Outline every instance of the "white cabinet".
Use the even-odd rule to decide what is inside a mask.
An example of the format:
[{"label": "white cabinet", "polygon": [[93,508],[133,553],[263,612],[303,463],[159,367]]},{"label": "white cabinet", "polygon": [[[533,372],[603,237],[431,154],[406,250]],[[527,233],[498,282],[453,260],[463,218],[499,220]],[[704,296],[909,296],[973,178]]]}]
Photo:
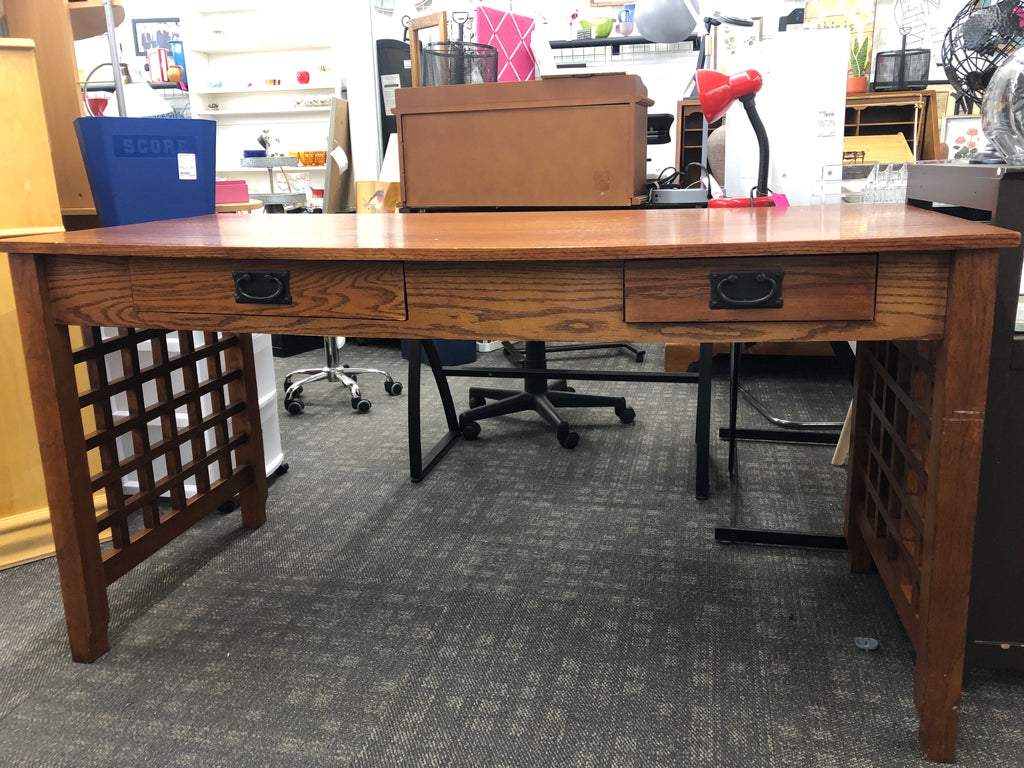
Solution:
[{"label": "white cabinet", "polygon": [[[343,95],[343,76],[334,44],[339,3],[322,0],[307,0],[298,3],[236,2],[214,0],[181,12],[192,116],[217,121],[217,149],[216,172],[219,177],[246,179],[252,192],[284,191],[269,189],[268,173],[260,168],[242,168],[240,162],[244,150],[259,149],[258,137],[267,130],[273,142],[270,152],[284,154],[327,150],[331,97]],[[311,186],[323,187],[323,165],[304,165],[288,171],[301,188],[305,176]],[[275,174],[279,186],[284,187],[282,171]]]}]

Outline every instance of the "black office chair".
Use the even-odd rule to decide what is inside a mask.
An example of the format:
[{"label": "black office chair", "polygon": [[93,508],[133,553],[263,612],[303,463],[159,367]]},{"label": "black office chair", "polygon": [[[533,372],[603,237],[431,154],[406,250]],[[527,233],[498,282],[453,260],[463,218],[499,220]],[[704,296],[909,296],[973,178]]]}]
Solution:
[{"label": "black office chair", "polygon": [[[569,387],[563,378],[550,383],[547,374],[546,347],[545,342],[531,341],[525,344],[523,391],[488,387],[471,387],[469,391],[470,409],[459,415],[459,427],[464,439],[477,439],[481,430],[478,420],[533,410],[555,427],[558,441],[565,448],[572,449],[579,443],[579,436],[559,414],[557,407],[611,407],[622,423],[629,424],[635,420],[635,411],[627,405],[625,398],[577,393]],[[488,399],[496,401],[487,404]]]}]

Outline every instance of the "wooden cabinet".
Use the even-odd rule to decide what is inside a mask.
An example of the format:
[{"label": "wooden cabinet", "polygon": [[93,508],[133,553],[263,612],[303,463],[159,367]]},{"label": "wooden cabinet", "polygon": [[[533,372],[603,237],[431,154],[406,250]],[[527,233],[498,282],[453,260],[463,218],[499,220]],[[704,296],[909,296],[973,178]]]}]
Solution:
[{"label": "wooden cabinet", "polygon": [[77,66],[73,44],[72,24],[67,0],[6,0],[8,26],[12,38],[32,39],[35,43],[36,57],[46,119],[45,124],[50,139],[53,170],[55,174],[61,212],[67,217],[95,214],[94,203],[74,129],[74,119],[84,114],[83,104],[77,84]]},{"label": "wooden cabinet", "polygon": [[[703,124],[703,113],[698,99],[688,99],[678,102],[676,120],[676,167],[683,175],[684,185],[688,186],[698,181],[700,177],[699,166],[702,154]],[[708,125],[709,133],[724,124],[724,117]],[[697,164],[691,168],[691,164]]]},{"label": "wooden cabinet", "polygon": [[[4,374],[0,382],[0,434],[4,435],[0,443],[0,569],[54,553],[46,495],[30,396],[30,391],[6,253],[0,253],[0,357]],[[0,93],[0,142],[6,147],[16,147],[18,151],[9,153],[4,173],[0,178],[0,238],[62,230],[60,211],[49,151],[43,105],[32,41],[0,38]]]}]

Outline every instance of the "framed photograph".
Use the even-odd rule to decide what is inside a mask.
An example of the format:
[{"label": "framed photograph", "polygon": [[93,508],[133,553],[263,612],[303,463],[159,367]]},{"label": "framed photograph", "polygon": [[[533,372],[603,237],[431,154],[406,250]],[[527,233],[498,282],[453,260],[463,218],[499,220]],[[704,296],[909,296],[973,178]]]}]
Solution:
[{"label": "framed photograph", "polygon": [[990,144],[984,136],[982,131],[980,115],[963,115],[959,116],[945,116],[942,133],[942,142],[948,146],[948,159],[954,161],[968,162],[978,154],[990,149]]},{"label": "framed photograph", "polygon": [[168,48],[171,40],[180,40],[180,22],[178,18],[152,18],[150,19],[132,19],[133,33],[136,54],[140,56],[146,56],[148,51],[158,48]]},{"label": "framed photograph", "polygon": [[763,39],[763,17],[751,17],[752,26],[743,26],[724,23],[713,27],[709,55],[710,64],[711,68],[731,75],[730,60],[744,49],[752,46]]}]

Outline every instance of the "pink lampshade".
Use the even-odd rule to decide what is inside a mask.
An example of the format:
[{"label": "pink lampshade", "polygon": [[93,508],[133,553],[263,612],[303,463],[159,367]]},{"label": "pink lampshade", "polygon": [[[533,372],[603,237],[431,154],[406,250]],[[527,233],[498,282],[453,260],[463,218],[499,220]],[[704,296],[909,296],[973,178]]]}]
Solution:
[{"label": "pink lampshade", "polygon": [[714,122],[724,115],[733,102],[743,96],[755,94],[761,89],[763,82],[760,73],[752,69],[730,76],[714,70],[697,70],[695,77],[699,100],[706,120],[710,123]]}]

